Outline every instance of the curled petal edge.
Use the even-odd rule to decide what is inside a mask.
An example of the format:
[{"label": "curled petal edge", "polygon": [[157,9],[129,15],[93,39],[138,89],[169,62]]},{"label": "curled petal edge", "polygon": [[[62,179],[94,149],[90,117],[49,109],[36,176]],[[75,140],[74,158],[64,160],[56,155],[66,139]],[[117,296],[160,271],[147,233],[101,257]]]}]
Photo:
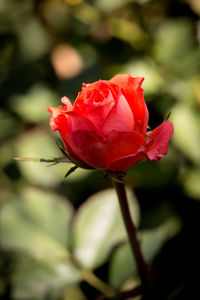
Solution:
[{"label": "curled petal edge", "polygon": [[147,138],[146,142],[144,146],[144,151],[147,155],[147,159],[151,161],[155,160],[155,161],[160,159],[162,157],[167,154],[168,150],[168,145],[169,141],[173,134],[174,130],[174,128],[172,122],[168,121],[164,121],[164,122],[152,131],[147,134]]},{"label": "curled petal edge", "polygon": [[145,77],[133,77],[129,74],[118,74],[111,78],[110,81],[120,85],[121,88],[125,97],[131,108],[135,119],[135,130],[137,130],[142,133],[145,134],[147,127],[149,116],[148,110],[144,99],[142,85],[144,78]]},{"label": "curled petal edge", "polygon": [[52,107],[47,109],[47,113],[48,111],[51,115],[51,117],[49,121],[49,124],[52,130],[53,131],[54,131],[58,130],[58,126],[55,122],[55,120],[59,114],[60,114],[64,107],[63,106],[60,106],[56,107]]}]

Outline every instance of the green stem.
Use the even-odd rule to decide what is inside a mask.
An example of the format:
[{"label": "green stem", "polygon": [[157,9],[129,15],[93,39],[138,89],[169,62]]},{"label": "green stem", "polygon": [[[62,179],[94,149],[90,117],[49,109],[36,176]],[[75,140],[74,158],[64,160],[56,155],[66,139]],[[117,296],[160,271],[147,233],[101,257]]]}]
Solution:
[{"label": "green stem", "polygon": [[144,296],[150,296],[150,291],[148,275],[148,269],[145,261],[142,254],[139,241],[137,237],[137,231],[132,219],[131,216],[128,204],[126,192],[124,183],[120,175],[120,180],[116,180],[116,178],[112,177],[113,181],[114,188],[115,188],[117,193],[121,210],[122,215],[126,229],[128,235],[131,248],[134,257],[136,262],[139,275],[140,275],[142,288]]},{"label": "green stem", "polygon": [[95,274],[88,270],[84,270],[82,273],[82,276],[83,280],[84,280],[99,291],[105,296],[107,297],[111,297],[114,296],[115,292],[112,288],[100,279],[99,278],[95,276]]},{"label": "green stem", "polygon": [[118,300],[131,299],[129,298],[133,299],[133,297],[137,297],[137,296],[141,295],[142,291],[141,285],[134,288],[134,289],[121,292],[118,293],[113,296],[109,297],[107,297],[103,296],[98,299],[100,300]]}]

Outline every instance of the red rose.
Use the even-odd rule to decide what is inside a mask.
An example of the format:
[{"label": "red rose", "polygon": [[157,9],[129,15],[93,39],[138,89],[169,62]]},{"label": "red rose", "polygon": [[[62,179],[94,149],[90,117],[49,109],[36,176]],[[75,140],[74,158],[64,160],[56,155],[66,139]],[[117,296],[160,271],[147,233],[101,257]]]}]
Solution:
[{"label": "red rose", "polygon": [[129,168],[142,159],[154,160],[158,160],[166,154],[168,150],[168,143],[173,133],[173,125],[170,121],[165,121],[153,131],[147,132],[148,116],[148,111],[143,96],[143,90],[141,86],[144,78],[136,77],[135,79],[128,74],[121,74],[114,76],[110,81],[100,80],[91,84],[83,84],[82,92],[79,92],[73,107],[67,96],[60,99],[65,106],[52,107],[47,110],[52,114],[50,121],[50,125],[53,131],[59,130],[61,136],[69,156],[75,161],[82,162],[92,167],[97,168],[115,171],[122,171]]}]

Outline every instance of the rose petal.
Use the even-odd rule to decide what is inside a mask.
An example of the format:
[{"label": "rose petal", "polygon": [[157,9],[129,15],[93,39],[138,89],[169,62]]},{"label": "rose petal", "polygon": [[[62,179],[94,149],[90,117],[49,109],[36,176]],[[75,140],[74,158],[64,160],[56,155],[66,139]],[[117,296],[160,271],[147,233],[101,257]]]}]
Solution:
[{"label": "rose petal", "polygon": [[142,152],[140,152],[140,153],[132,155],[125,156],[119,159],[114,160],[110,162],[107,166],[108,169],[114,171],[119,171],[117,172],[123,171],[131,167],[138,162],[143,159],[146,158],[146,154]]},{"label": "rose petal", "polygon": [[119,74],[115,76],[109,81],[119,84],[122,90],[122,92],[130,106],[134,116],[135,124],[135,130],[136,130],[144,134],[146,133],[146,132],[148,121],[149,116],[145,101],[144,100],[143,94],[143,90],[141,87],[144,78],[138,77],[133,77],[128,74]]},{"label": "rose petal", "polygon": [[170,121],[165,121],[159,126],[148,134],[146,142],[144,146],[144,150],[143,150],[146,154],[147,155],[147,159],[151,161],[154,160],[158,160],[162,157],[167,154],[168,150],[168,145],[169,141],[172,136],[174,131],[173,125]]},{"label": "rose petal", "polygon": [[65,135],[65,139],[63,139],[64,146],[65,146],[68,158],[78,166],[85,168],[91,167],[88,165],[87,164],[87,163],[83,161],[82,160],[80,157],[78,157],[76,153],[74,153],[67,141],[66,137]]},{"label": "rose petal", "polygon": [[75,112],[71,111],[71,112],[62,113],[58,114],[56,118],[54,120],[55,123],[63,138],[64,136],[68,134],[75,131],[81,130],[85,130],[85,131],[89,130],[94,130],[96,129],[93,123],[89,120],[83,116],[78,114]]},{"label": "rose petal", "polygon": [[67,144],[69,144],[71,148],[71,149],[82,161],[95,168],[99,168],[104,169],[106,168],[105,161],[105,154],[106,144],[103,142],[101,137],[97,136],[96,132],[94,131],[83,131],[79,131],[73,132],[69,134],[66,138]]},{"label": "rose petal", "polygon": [[[70,157],[71,158],[77,162],[82,161],[82,157],[81,157],[73,150],[73,146],[67,137],[72,133],[80,132],[78,131],[81,130],[84,132],[93,131],[95,130],[95,126],[88,120],[84,117],[74,112],[69,112],[67,113],[62,113],[57,116],[55,120],[54,120],[56,124],[62,138],[63,142]],[[84,160],[83,160],[86,164],[88,162]]]},{"label": "rose petal", "polygon": [[123,131],[127,132],[130,131],[134,131],[134,120],[132,112],[129,105],[126,100],[124,96],[121,94],[119,94],[119,98],[117,100],[115,105],[110,112],[106,119],[102,129],[102,133],[106,136],[107,135],[112,131],[114,130],[119,131]]},{"label": "rose petal", "polygon": [[107,166],[108,169],[115,171],[122,171],[128,169],[141,160],[146,158],[147,159],[151,161],[154,160],[160,160],[160,158],[167,154],[168,150],[168,144],[170,139],[173,134],[173,124],[168,121],[163,123],[151,132],[149,133],[145,143],[138,151],[137,154],[132,155],[128,155],[120,158],[109,162]]},{"label": "rose petal", "polygon": [[68,111],[72,111],[73,109],[73,107],[71,101],[68,99],[70,98],[68,98],[65,96],[61,98],[61,102],[66,106],[66,110]]},{"label": "rose petal", "polygon": [[101,106],[98,105],[94,108],[88,112],[85,112],[81,115],[83,115],[88,119],[94,124],[95,124],[96,129],[99,133],[99,135],[102,135],[102,126],[104,123],[106,118],[115,104],[115,102],[112,97],[111,93],[109,90],[108,98],[111,98],[111,101],[107,101],[107,103]]},{"label": "rose petal", "polygon": [[114,106],[121,93],[119,86],[112,83],[108,83],[105,81],[100,80],[94,83],[84,86],[82,91],[83,92],[79,93],[74,105],[74,110],[84,116],[88,119],[94,124],[99,135],[103,135],[102,130],[103,125],[108,115]]},{"label": "rose petal", "polygon": [[54,131],[58,130],[58,126],[55,121],[55,120],[57,117],[59,115],[68,111],[70,111],[74,108],[73,107],[69,99],[65,96],[61,98],[61,102],[65,105],[64,107],[62,106],[48,108],[47,111],[48,112],[53,115],[52,116],[50,119],[49,123],[52,130],[53,131]]},{"label": "rose petal", "polygon": [[50,126],[53,132],[54,131],[58,130],[58,127],[56,123],[55,122],[56,117],[60,114],[63,109],[63,106],[59,106],[57,107],[52,107],[47,109],[47,113],[48,112],[52,115],[49,121]]},{"label": "rose petal", "polygon": [[[135,131],[131,132],[124,132],[112,131],[108,137],[108,141],[106,145],[106,160],[107,168],[110,169],[110,165],[111,167],[113,161],[117,160],[130,155],[135,155],[140,148],[144,143],[144,136],[139,133]],[[125,169],[125,167],[121,165],[120,170],[120,171]]]},{"label": "rose petal", "polygon": [[[91,109],[96,109],[97,106],[104,106],[104,105],[114,101],[115,103],[115,99],[116,99],[119,92],[119,87],[116,85],[112,83],[108,83],[107,81],[100,80],[91,84],[86,84],[88,85],[84,86],[82,91],[78,93],[78,95],[74,104],[74,111],[78,112],[79,113],[84,114],[87,112],[93,110]],[[98,94],[101,101],[97,101],[98,97]],[[110,91],[110,93],[108,96],[108,91]]]}]

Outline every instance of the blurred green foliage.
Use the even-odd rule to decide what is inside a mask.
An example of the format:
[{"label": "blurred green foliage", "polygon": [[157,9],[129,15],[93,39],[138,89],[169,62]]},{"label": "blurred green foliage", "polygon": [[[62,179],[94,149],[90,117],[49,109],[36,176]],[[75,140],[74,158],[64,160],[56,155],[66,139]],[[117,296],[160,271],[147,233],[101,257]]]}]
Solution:
[{"label": "blurred green foliage", "polygon": [[[76,170],[68,179],[63,178],[70,166],[65,164],[48,167],[44,164],[12,162],[14,156],[49,158],[61,156],[55,142],[60,137],[51,131],[48,125],[47,107],[60,105],[60,98],[65,95],[74,101],[82,83],[92,82],[100,78],[108,79],[118,73],[129,73],[134,76],[144,76],[144,92],[150,114],[149,126],[153,128],[160,124],[170,111],[175,128],[168,155],[159,162],[148,163],[144,160],[127,171],[126,181],[129,188],[129,199],[134,219],[138,225],[142,250],[146,259],[154,270],[156,285],[173,299],[195,299],[200,298],[197,281],[200,270],[200,249],[197,242],[200,226],[200,113],[200,9],[199,0],[34,0],[0,0],[0,200],[0,299],[23,300],[74,300],[97,299],[101,292],[96,284],[89,285],[96,276],[116,290],[131,288],[138,282],[136,267],[131,255],[114,191],[110,188],[112,183],[99,171]],[[136,195],[142,209],[137,206]]]}]

